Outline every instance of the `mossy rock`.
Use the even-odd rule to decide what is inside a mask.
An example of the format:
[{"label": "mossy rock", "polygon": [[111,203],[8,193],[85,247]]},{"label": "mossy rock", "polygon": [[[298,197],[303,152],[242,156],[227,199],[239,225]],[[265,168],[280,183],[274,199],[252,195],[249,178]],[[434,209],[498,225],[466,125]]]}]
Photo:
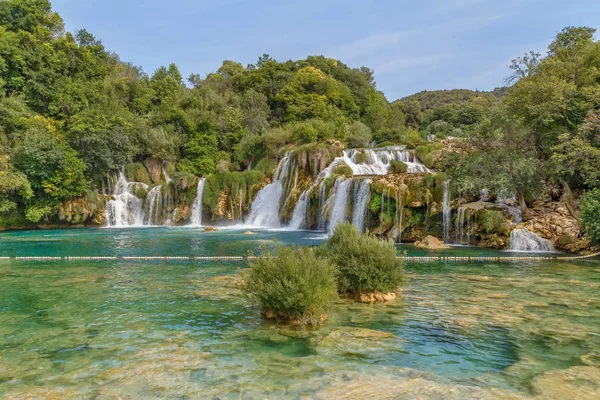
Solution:
[{"label": "mossy rock", "polygon": [[125,168],[125,173],[127,178],[129,182],[140,182],[149,185],[153,183],[148,171],[145,166],[141,163],[129,163]]},{"label": "mossy rock", "polygon": [[406,173],[408,170],[408,166],[404,163],[400,161],[394,160],[392,160],[389,172],[391,173],[398,174]]},{"label": "mossy rock", "polygon": [[336,166],[335,166],[332,171],[332,175],[339,176],[343,176],[348,178],[353,176],[353,172],[352,168],[345,164],[340,164]]}]

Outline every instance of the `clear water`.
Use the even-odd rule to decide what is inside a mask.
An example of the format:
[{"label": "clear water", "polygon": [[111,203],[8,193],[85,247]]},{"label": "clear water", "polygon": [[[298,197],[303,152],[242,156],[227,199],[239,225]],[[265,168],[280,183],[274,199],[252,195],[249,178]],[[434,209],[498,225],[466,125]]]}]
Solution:
[{"label": "clear water", "polygon": [[[438,398],[443,399],[542,398],[596,398],[600,386],[600,265],[597,261],[572,262],[459,263],[423,262],[407,264],[407,281],[397,302],[384,305],[363,305],[346,300],[337,301],[325,325],[312,331],[281,327],[260,319],[257,306],[248,301],[230,281],[247,265],[241,262],[190,262],[76,261],[31,262],[0,260],[0,398],[134,398],[366,398]],[[277,243],[307,245],[318,244],[325,235],[313,232],[264,231],[247,236],[242,229],[208,233],[194,228],[148,228],[13,232],[0,233],[0,256],[150,255],[154,256],[241,255]],[[458,246],[449,251],[456,255],[495,255],[500,252]],[[352,327],[391,333],[396,337],[381,339],[369,332],[349,337]],[[412,255],[428,254],[405,245],[400,248]],[[565,397],[564,390],[575,390],[572,397]]]}]

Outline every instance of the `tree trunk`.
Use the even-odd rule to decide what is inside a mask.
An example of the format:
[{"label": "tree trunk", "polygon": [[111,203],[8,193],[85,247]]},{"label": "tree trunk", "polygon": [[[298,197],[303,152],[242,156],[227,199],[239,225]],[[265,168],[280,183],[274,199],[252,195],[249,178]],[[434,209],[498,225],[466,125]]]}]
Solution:
[{"label": "tree trunk", "polygon": [[572,192],[567,182],[561,177],[559,180],[563,188],[563,194],[561,199],[565,204],[569,212],[574,218],[578,219],[577,215],[575,202],[573,198]]}]

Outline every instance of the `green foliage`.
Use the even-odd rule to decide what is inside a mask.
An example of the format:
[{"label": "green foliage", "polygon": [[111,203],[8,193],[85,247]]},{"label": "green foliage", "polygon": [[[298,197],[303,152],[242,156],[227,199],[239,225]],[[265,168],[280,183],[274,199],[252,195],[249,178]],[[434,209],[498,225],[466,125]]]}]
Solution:
[{"label": "green foliage", "polygon": [[356,147],[354,148],[364,147],[368,146],[372,139],[372,136],[370,128],[360,122],[356,121],[346,127],[347,131],[346,140],[349,147]]},{"label": "green foliage", "polygon": [[129,163],[125,168],[125,174],[128,181],[133,182],[141,182],[151,186],[152,181],[146,168],[142,163]]},{"label": "green foliage", "polygon": [[408,166],[404,163],[400,161],[395,160],[391,160],[391,166],[389,172],[390,173],[399,174],[406,173],[408,169]]},{"label": "green foliage", "polygon": [[267,176],[271,176],[277,166],[277,161],[273,159],[269,158],[263,158],[258,162],[254,168],[254,170],[259,171],[265,175]]},{"label": "green foliage", "polygon": [[263,255],[251,263],[251,269],[244,273],[245,291],[260,303],[263,313],[273,314],[280,321],[296,321],[306,325],[317,325],[337,296],[336,271],[329,261],[316,256],[314,249],[309,248],[281,247],[270,253],[263,247]]},{"label": "green foliage", "polygon": [[594,189],[594,190],[587,192],[583,197],[581,201],[581,206],[580,217],[583,223],[586,233],[595,244],[600,244],[600,189]]},{"label": "green foliage", "polygon": [[340,293],[350,293],[355,295],[367,292],[391,292],[398,288],[403,279],[403,263],[398,257],[397,251],[393,242],[380,240],[370,235],[361,235],[354,226],[348,223],[336,225],[333,235],[323,244],[322,252],[339,270],[338,285]]},{"label": "green foliage", "polygon": [[501,230],[502,225],[503,221],[503,216],[502,212],[498,211],[488,210],[483,210],[478,214],[478,218],[482,228],[483,232],[488,234],[497,233]]}]

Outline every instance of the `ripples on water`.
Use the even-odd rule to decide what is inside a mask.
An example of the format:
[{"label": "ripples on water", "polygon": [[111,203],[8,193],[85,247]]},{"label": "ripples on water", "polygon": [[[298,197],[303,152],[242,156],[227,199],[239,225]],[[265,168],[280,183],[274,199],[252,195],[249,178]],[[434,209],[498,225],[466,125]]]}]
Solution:
[{"label": "ripples on water", "polygon": [[[529,262],[495,264],[415,263],[407,266],[408,280],[398,301],[385,305],[363,305],[340,299],[323,328],[308,330],[281,328],[261,320],[256,306],[248,302],[238,290],[234,277],[244,263],[188,262],[0,262],[0,397],[15,398],[37,395],[43,398],[135,398],[240,398],[296,398],[303,395],[318,398],[400,398],[481,399],[538,398],[542,399],[597,398],[600,382],[600,275],[597,261],[577,263]],[[243,255],[265,243],[315,245],[323,238],[313,232],[262,232],[251,236],[235,230],[207,233],[197,229],[111,229],[2,233],[0,237],[0,256],[167,255]],[[454,248],[453,254],[483,255],[499,253],[469,248]],[[411,254],[421,254],[405,246]]]}]

